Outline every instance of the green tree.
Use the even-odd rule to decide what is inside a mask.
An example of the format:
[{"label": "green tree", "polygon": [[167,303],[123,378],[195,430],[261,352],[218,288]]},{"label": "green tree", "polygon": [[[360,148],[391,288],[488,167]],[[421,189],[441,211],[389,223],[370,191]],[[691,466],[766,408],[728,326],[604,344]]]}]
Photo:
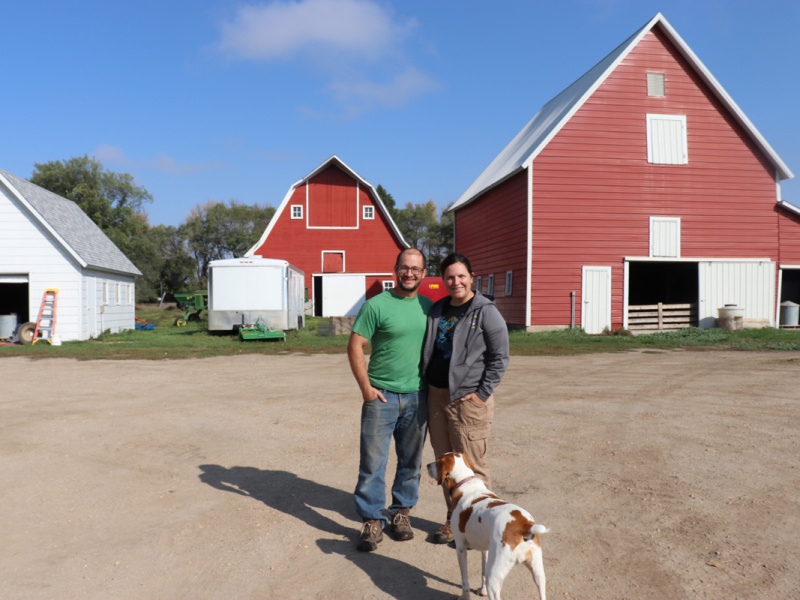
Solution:
[{"label": "green tree", "polygon": [[77,203],[81,208],[132,262],[142,271],[143,277],[137,280],[136,293],[137,301],[154,298],[157,281],[155,266],[158,259],[157,249],[148,235],[150,228],[147,215],[143,210],[144,204],[153,200],[147,189],[136,185],[131,174],[108,172],[100,162],[87,156],[61,161],[53,161],[34,165],[31,182]]},{"label": "green tree", "polygon": [[439,220],[428,229],[424,242],[425,250],[428,260],[428,269],[429,275],[441,275],[440,270],[440,265],[445,256],[454,250],[454,213],[442,211]]},{"label": "green tree", "polygon": [[393,220],[395,220],[397,215],[396,203],[393,197],[380,183],[376,189],[376,191],[379,197],[389,213]]},{"label": "green tree", "polygon": [[228,204],[212,201],[196,205],[180,228],[181,235],[185,240],[187,253],[195,262],[195,272],[198,282],[206,282],[208,264],[213,260],[243,256],[258,240],[269,223],[275,212],[274,207],[255,205],[244,205],[232,199]]}]

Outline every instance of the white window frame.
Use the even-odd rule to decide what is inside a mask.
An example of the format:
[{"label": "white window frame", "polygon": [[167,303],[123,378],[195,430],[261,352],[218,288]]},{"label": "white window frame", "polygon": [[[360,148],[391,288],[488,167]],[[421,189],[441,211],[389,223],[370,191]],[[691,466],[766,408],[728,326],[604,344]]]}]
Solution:
[{"label": "white window frame", "polygon": [[368,205],[364,205],[363,208],[362,215],[364,220],[374,220],[375,211],[374,210],[374,206]]},{"label": "white window frame", "polygon": [[487,277],[487,294],[490,295],[494,296],[494,274],[489,274]]},{"label": "white window frame", "polygon": [[128,305],[132,305],[134,304],[132,291],[133,293],[133,285],[131,284],[127,284],[127,288],[126,292],[127,298],[127,303]]},{"label": "white window frame", "polygon": [[303,204],[295,204],[290,206],[290,215],[291,219],[303,219]]},{"label": "white window frame", "polygon": [[[650,258],[681,258],[681,221],[680,217],[672,217],[650,216],[650,231],[649,254]],[[667,240],[670,230],[675,237]],[[667,248],[675,250],[666,251]]]},{"label": "white window frame", "polygon": [[507,270],[505,278],[505,285],[504,296],[512,296],[513,286],[513,270]]},{"label": "white window frame", "polygon": [[482,276],[477,276],[475,279],[475,290],[482,293]]},{"label": "white window frame", "polygon": [[387,291],[393,289],[395,286],[395,281],[393,280],[384,280],[382,281],[383,291]]},{"label": "white window frame", "polygon": [[647,159],[649,164],[679,165],[688,163],[687,123],[685,115],[646,114],[647,142]]},{"label": "white window frame", "polygon": [[116,301],[117,306],[122,304],[122,302],[121,283],[119,282],[118,281],[115,285]]}]

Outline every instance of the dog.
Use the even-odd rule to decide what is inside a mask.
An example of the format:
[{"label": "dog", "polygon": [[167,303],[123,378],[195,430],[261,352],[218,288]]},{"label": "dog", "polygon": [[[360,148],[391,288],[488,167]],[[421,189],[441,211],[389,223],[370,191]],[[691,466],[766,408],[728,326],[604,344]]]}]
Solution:
[{"label": "dog", "polygon": [[435,462],[427,465],[428,474],[447,489],[450,496],[452,510],[451,523],[462,579],[461,600],[470,600],[467,559],[467,549],[480,550],[482,555],[482,580],[479,594],[493,600],[500,600],[501,588],[504,580],[515,564],[524,563],[531,573],[541,600],[546,600],[546,581],[539,535],[549,532],[545,525],[537,524],[527,511],[516,505],[500,500],[474,473],[472,463],[465,454],[450,452],[438,457]]}]

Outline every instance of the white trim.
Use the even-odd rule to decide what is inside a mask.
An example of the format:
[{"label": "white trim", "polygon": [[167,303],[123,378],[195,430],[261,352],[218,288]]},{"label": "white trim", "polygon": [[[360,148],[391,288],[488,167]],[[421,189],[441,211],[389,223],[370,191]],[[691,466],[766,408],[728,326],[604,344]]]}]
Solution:
[{"label": "white trim", "polygon": [[666,255],[658,255],[659,258],[680,258],[681,250],[681,217],[650,216],[649,221],[650,230],[649,235],[649,251],[651,257],[655,257],[655,247],[654,224],[661,223],[667,224],[671,223],[676,225],[676,239],[671,241],[675,245],[676,253],[674,256]]},{"label": "white trim", "polygon": [[786,265],[782,264],[780,266],[779,264],[779,269],[794,270],[800,269],[800,265],[796,265],[790,264]]},{"label": "white trim", "polygon": [[385,291],[392,289],[395,287],[395,281],[393,280],[383,280],[381,281],[382,285],[382,290]]},{"label": "white trim", "polygon": [[[662,114],[646,113],[646,120],[647,150],[647,160],[649,164],[660,165],[683,165],[688,164],[688,144],[687,119],[685,115]],[[667,149],[677,153],[674,157],[674,161],[670,156],[662,156],[656,161],[656,146],[660,147],[664,144],[655,144],[656,140],[654,138],[655,134],[659,129],[654,126],[657,121],[672,123],[677,123],[680,127],[680,132],[679,147],[675,148],[671,147]]]},{"label": "white trim", "polygon": [[374,206],[365,204],[361,207],[362,209],[362,220],[374,220],[375,216]]},{"label": "white trim", "polygon": [[626,257],[622,260],[634,262],[640,261],[651,262],[774,262],[769,258],[747,258],[731,257],[723,258],[685,257],[680,258],[664,257]]},{"label": "white trim", "polygon": [[533,165],[531,164],[528,168],[527,195],[527,237],[526,260],[526,278],[525,301],[525,326],[530,327],[532,323],[532,309],[531,305],[532,301],[532,260],[533,228],[532,224],[533,216]]},{"label": "white trim", "polygon": [[628,299],[629,287],[629,261],[623,261],[623,321],[622,325],[623,329],[628,329],[629,317],[628,313],[629,305]]},{"label": "white trim", "polygon": [[[304,204],[291,204],[290,207],[290,220],[302,220],[304,217]],[[295,216],[295,209],[299,209],[299,214]]]}]

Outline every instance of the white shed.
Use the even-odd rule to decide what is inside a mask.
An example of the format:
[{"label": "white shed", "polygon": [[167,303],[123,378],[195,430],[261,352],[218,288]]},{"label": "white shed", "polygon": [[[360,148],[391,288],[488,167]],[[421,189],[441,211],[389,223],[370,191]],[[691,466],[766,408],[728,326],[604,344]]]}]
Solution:
[{"label": "white shed", "polygon": [[0,315],[15,315],[19,324],[36,321],[46,289],[58,289],[55,334],[65,341],[90,339],[106,331],[114,333],[135,328],[135,276],[142,274],[76,203],[0,169]]}]

